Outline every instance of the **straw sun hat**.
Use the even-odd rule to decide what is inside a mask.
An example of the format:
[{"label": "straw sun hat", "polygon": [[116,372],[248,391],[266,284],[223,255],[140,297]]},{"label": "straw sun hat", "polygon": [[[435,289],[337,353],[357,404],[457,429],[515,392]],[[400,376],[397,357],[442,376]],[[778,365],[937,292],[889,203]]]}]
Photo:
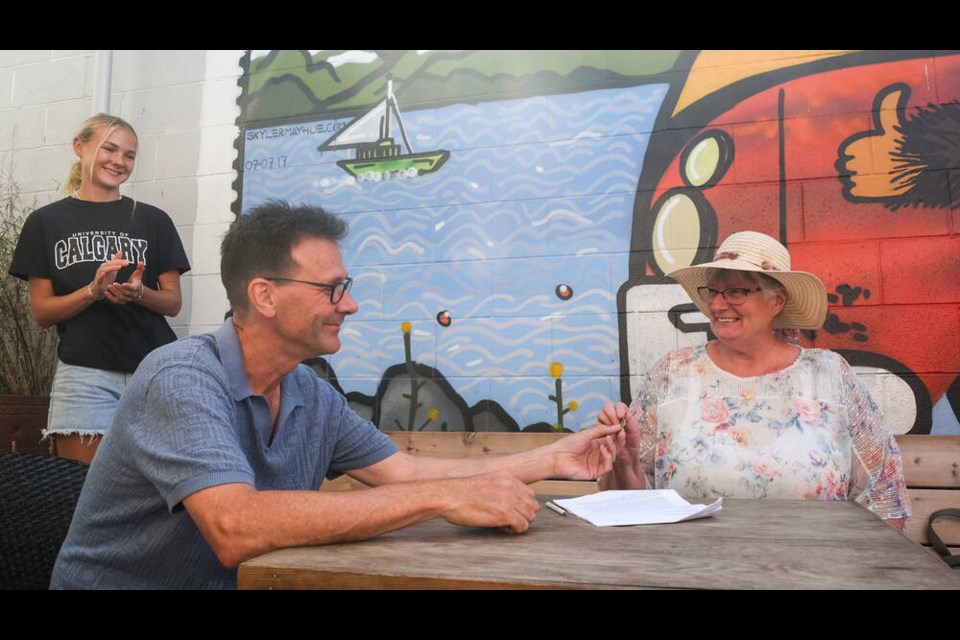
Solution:
[{"label": "straw sun hat", "polygon": [[731,234],[719,247],[712,262],[692,266],[672,271],[668,275],[679,282],[696,306],[709,317],[709,308],[697,292],[698,287],[707,286],[707,273],[710,268],[760,272],[777,280],[786,288],[788,299],[782,311],[773,321],[773,328],[790,329],[816,329],[822,327],[827,311],[826,288],[818,277],[810,273],[791,270],[790,256],[786,248],[772,237],[758,232],[745,231]]}]

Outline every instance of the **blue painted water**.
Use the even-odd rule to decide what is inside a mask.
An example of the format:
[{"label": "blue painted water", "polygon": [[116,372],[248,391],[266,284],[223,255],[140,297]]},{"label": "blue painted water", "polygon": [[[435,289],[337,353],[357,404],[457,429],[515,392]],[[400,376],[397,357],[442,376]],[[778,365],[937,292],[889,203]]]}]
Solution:
[{"label": "blue painted water", "polygon": [[[342,350],[328,358],[344,390],[373,395],[385,369],[404,360],[401,322],[412,322],[412,358],[441,372],[470,406],[485,398],[498,402],[522,427],[538,421],[557,422],[557,406],[547,397],[555,391],[549,363],[561,362],[564,405],[574,400],[579,407],[563,419],[569,429],[591,425],[604,401],[619,399],[620,346],[615,293],[627,277],[635,191],[651,129],[666,90],[665,85],[646,86],[452,106],[403,112],[404,127],[415,152],[448,149],[450,157],[437,172],[413,178],[357,182],[335,163],[353,156],[349,150],[319,152],[317,148],[350,120],[343,118],[248,130],[244,140],[243,211],[271,197],[319,205],[348,219],[352,231],[342,244],[345,264],[355,279],[353,293],[361,308],[342,328]],[[557,295],[557,285],[567,285],[574,292],[567,300]],[[436,315],[449,312],[450,326],[441,326]]]}]

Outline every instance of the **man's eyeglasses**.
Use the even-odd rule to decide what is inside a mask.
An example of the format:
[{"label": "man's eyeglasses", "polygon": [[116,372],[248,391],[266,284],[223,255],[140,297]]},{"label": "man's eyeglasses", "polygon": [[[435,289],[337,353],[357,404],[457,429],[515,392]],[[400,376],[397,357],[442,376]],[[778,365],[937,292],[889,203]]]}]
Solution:
[{"label": "man's eyeglasses", "polygon": [[750,288],[730,288],[720,291],[704,286],[697,288],[698,294],[703,301],[708,304],[712,302],[716,295],[720,294],[728,304],[740,304],[746,301],[749,294],[757,291],[761,291],[762,287]]},{"label": "man's eyeglasses", "polygon": [[350,290],[353,280],[351,277],[346,277],[342,282],[335,284],[329,284],[302,280],[282,277],[264,277],[265,280],[280,282],[290,282],[304,284],[318,288],[326,289],[330,291],[330,300],[331,304],[336,304],[340,302],[346,293]]}]

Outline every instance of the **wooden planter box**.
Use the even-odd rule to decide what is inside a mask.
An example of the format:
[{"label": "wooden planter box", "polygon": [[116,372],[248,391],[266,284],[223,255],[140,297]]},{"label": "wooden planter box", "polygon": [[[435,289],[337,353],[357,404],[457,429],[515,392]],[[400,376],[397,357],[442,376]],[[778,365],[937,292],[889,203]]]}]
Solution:
[{"label": "wooden planter box", "polygon": [[53,453],[49,442],[41,443],[42,431],[46,427],[49,402],[49,396],[0,395],[0,451],[9,451],[41,453]]}]

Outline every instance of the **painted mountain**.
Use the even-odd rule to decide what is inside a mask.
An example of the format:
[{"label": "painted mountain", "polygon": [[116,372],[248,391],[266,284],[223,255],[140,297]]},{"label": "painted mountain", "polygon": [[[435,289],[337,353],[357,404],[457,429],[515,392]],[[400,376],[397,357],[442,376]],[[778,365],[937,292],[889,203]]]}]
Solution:
[{"label": "painted mountain", "polygon": [[681,51],[599,50],[590,51],[514,50],[459,50],[402,51],[386,50],[283,50],[279,51],[250,51],[246,62],[249,66],[248,82],[240,102],[243,122],[250,127],[262,121],[292,120],[332,112],[361,111],[383,99],[384,77],[392,78],[396,90],[402,90],[405,111],[411,111],[428,104],[433,107],[449,103],[474,103],[513,97],[562,93],[573,90],[581,91],[587,86],[598,89],[647,83],[655,76],[673,72]]}]

